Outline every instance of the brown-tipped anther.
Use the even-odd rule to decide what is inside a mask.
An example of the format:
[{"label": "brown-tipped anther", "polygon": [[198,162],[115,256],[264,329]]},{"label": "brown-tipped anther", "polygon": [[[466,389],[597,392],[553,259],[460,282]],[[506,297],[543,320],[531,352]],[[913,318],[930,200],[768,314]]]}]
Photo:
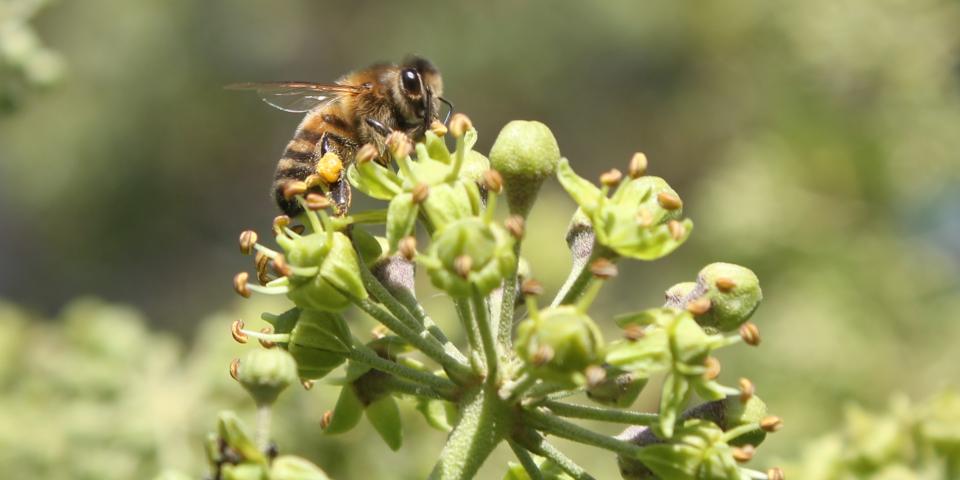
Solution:
[{"label": "brown-tipped anther", "polygon": [[448,129],[443,123],[438,120],[434,120],[430,125],[430,129],[433,133],[439,137],[446,135]]},{"label": "brown-tipped anther", "polygon": [[552,360],[555,354],[553,348],[548,345],[541,345],[535,352],[533,356],[532,361],[533,365],[538,366],[542,366]]},{"label": "brown-tipped anther", "polygon": [[285,199],[290,200],[297,196],[302,195],[307,191],[307,184],[302,181],[290,181],[285,183],[283,187],[283,195]]},{"label": "brown-tipped anther", "polygon": [[646,334],[644,327],[642,325],[634,324],[629,324],[624,329],[624,337],[629,341],[636,341],[644,337]]},{"label": "brown-tipped anther", "polygon": [[238,319],[231,323],[231,332],[233,339],[237,342],[241,344],[245,344],[248,340],[248,336],[242,331],[244,327],[244,322]]},{"label": "brown-tipped anther", "polygon": [[631,178],[637,178],[645,175],[648,165],[648,161],[645,154],[638,152],[631,157],[629,164],[628,173]]},{"label": "brown-tipped anther", "polygon": [[483,184],[487,191],[493,192],[498,194],[502,192],[503,184],[503,179],[501,174],[495,170],[491,169],[483,172]]},{"label": "brown-tipped anther", "polygon": [[463,278],[467,278],[471,271],[473,261],[471,257],[467,255],[462,255],[457,257],[454,261],[454,269],[457,274],[458,275]]},{"label": "brown-tipped anther", "polygon": [[472,122],[465,114],[457,113],[451,119],[449,125],[449,132],[456,138],[462,137],[465,133],[473,128]]},{"label": "brown-tipped anther", "polygon": [[268,270],[270,262],[270,258],[262,252],[256,252],[255,261],[258,282],[263,286],[271,280]]},{"label": "brown-tipped anther", "polygon": [[319,174],[312,174],[305,177],[304,182],[309,190],[310,189],[326,184],[324,181]]},{"label": "brown-tipped anther", "polygon": [[272,225],[275,230],[281,230],[291,224],[291,219],[286,215],[279,215],[274,218]]},{"label": "brown-tipped anther", "polygon": [[416,204],[420,204],[424,202],[429,196],[430,190],[429,186],[425,183],[418,183],[412,190],[412,201]]},{"label": "brown-tipped anther", "polygon": [[686,304],[686,310],[694,315],[702,315],[708,312],[712,306],[712,303],[710,299],[706,297],[701,297],[696,299],[692,300]]},{"label": "brown-tipped anther", "polygon": [[333,416],[333,412],[330,410],[328,410],[323,413],[320,422],[321,429],[327,429],[331,423]]},{"label": "brown-tipped anther", "polygon": [[618,270],[615,264],[608,259],[602,257],[593,261],[590,265],[590,271],[597,279],[606,280],[617,276]]},{"label": "brown-tipped anther", "polygon": [[511,235],[515,239],[519,241],[523,238],[525,231],[525,221],[523,217],[519,215],[512,215],[505,220],[504,225],[506,229]]},{"label": "brown-tipped anther", "polygon": [[736,462],[741,463],[745,463],[750,461],[754,457],[755,451],[754,446],[748,444],[740,447],[734,447],[732,450],[732,456]]},{"label": "brown-tipped anther", "polygon": [[596,365],[592,365],[587,367],[584,373],[586,378],[587,386],[591,388],[594,388],[601,384],[606,378],[607,375],[605,369]]},{"label": "brown-tipped anther", "polygon": [[754,396],[755,392],[755,386],[749,379],[745,378],[740,378],[738,383],[740,392],[740,401],[745,404]]},{"label": "brown-tipped anther", "polygon": [[760,344],[761,340],[760,332],[756,324],[749,322],[745,322],[739,329],[739,334],[742,340],[747,344],[752,346],[756,346]]},{"label": "brown-tipped anther", "polygon": [[314,387],[315,383],[313,380],[305,379],[301,379],[301,384],[304,389],[309,391],[310,390]]},{"label": "brown-tipped anther", "polygon": [[306,197],[305,202],[308,209],[315,211],[322,210],[330,207],[332,203],[327,197],[319,193],[309,193]]},{"label": "brown-tipped anther", "polygon": [[537,296],[542,295],[544,291],[542,284],[538,281],[534,279],[527,279],[520,285],[521,293],[525,296]]},{"label": "brown-tipped anther", "polygon": [[722,292],[727,293],[733,290],[737,286],[734,280],[730,278],[726,277],[721,277],[716,279],[715,284],[718,289]]},{"label": "brown-tipped anther", "polygon": [[239,272],[234,276],[233,281],[234,290],[240,295],[245,298],[248,298],[252,295],[247,285],[247,283],[250,275],[246,272]]},{"label": "brown-tipped anther", "polygon": [[653,223],[653,215],[649,210],[645,209],[641,209],[637,214],[637,223],[642,227],[650,227]]},{"label": "brown-tipped anther", "polygon": [[615,168],[603,173],[600,177],[600,183],[605,186],[613,188],[619,185],[622,180],[623,176],[622,172]]},{"label": "brown-tipped anther", "polygon": [[768,469],[766,473],[767,473],[768,480],[785,480],[785,475],[782,469],[778,467],[773,467],[775,468]]},{"label": "brown-tipped anther", "polygon": [[401,255],[408,261],[413,260],[417,253],[417,242],[415,236],[407,236],[400,240],[398,246],[398,250]]},{"label": "brown-tipped anther", "polygon": [[657,196],[657,200],[660,206],[667,210],[676,210],[682,208],[683,203],[681,199],[677,195],[667,192],[660,192]]},{"label": "brown-tipped anther", "polygon": [[240,250],[242,254],[247,255],[251,254],[254,250],[254,246],[255,246],[258,240],[258,236],[256,232],[251,230],[246,230],[240,233],[239,240]]},{"label": "brown-tipped anther", "polygon": [[339,180],[343,170],[343,162],[337,154],[331,151],[326,153],[318,160],[315,168],[316,172],[326,184],[331,184]]},{"label": "brown-tipped anther", "polygon": [[686,233],[686,228],[683,224],[676,220],[670,220],[667,225],[671,236],[673,239],[678,241],[683,238]]},{"label": "brown-tipped anther", "polygon": [[[258,339],[259,342],[263,347],[268,349],[277,346],[274,342],[267,340],[262,339]],[[268,327],[264,327],[260,329],[260,333],[268,334],[273,334],[272,328]]]},{"label": "brown-tipped anther", "polygon": [[355,162],[358,164],[362,164],[371,161],[375,159],[379,156],[379,151],[374,145],[370,144],[365,144],[360,148],[355,157]]},{"label": "brown-tipped anther", "polygon": [[277,255],[273,260],[272,265],[275,272],[279,275],[285,277],[292,275],[292,271],[289,265],[286,261],[284,255]]},{"label": "brown-tipped anther", "polygon": [[703,376],[706,380],[714,380],[720,376],[721,370],[721,365],[718,359],[709,355],[704,362],[706,369]]},{"label": "brown-tipped anther", "polygon": [[409,156],[414,149],[409,137],[405,133],[398,131],[394,131],[389,134],[386,140],[386,143],[390,151],[394,158],[403,158]]},{"label": "brown-tipped anther", "polygon": [[230,363],[229,367],[229,371],[230,375],[234,380],[238,380],[238,376],[240,364],[240,358],[234,358]]},{"label": "brown-tipped anther", "polygon": [[763,418],[760,422],[760,426],[765,432],[772,433],[779,431],[783,426],[783,421],[780,417],[774,416],[768,416]]}]

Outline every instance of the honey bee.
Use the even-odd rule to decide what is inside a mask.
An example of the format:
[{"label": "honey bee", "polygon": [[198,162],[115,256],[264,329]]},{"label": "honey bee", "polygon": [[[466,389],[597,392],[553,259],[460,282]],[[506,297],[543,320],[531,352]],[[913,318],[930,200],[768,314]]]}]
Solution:
[{"label": "honey bee", "polygon": [[440,72],[427,59],[412,57],[400,64],[378,64],[347,74],[331,84],[304,82],[278,82],[229,84],[228,89],[256,90],[265,102],[278,109],[295,113],[307,113],[297,128],[292,140],[288,143],[276,168],[273,185],[273,194],[280,209],[291,217],[300,212],[302,207],[294,200],[284,198],[283,190],[288,181],[304,180],[317,171],[317,163],[330,151],[347,164],[341,169],[327,170],[328,184],[322,189],[333,204],[338,215],[345,215],[351,203],[351,192],[345,169],[363,144],[373,144],[379,153],[379,161],[387,163],[386,138],[392,131],[401,131],[416,140],[422,137],[433,122],[439,120],[441,102],[448,107],[444,123],[449,119],[454,106],[441,96],[443,87]]}]

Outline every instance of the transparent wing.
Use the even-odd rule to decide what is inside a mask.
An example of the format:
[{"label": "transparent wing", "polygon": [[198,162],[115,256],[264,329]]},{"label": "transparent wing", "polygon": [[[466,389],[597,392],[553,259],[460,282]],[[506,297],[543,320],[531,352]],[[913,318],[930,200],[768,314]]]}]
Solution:
[{"label": "transparent wing", "polygon": [[256,90],[263,101],[276,108],[287,112],[300,113],[309,111],[340,96],[357,94],[363,91],[363,87],[333,84],[324,84],[305,82],[264,82],[260,83],[243,83],[228,85],[226,89],[237,90]]}]

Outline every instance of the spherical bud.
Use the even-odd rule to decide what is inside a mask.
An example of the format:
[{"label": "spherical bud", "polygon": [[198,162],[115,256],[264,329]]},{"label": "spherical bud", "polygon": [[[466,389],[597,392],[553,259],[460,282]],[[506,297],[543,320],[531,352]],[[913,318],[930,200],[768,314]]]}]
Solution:
[{"label": "spherical bud", "polygon": [[614,188],[619,185],[623,178],[623,173],[619,170],[614,168],[600,175],[600,183],[605,186],[612,188]]},{"label": "spherical bud", "polygon": [[648,161],[645,154],[637,152],[630,159],[628,171],[629,176],[634,179],[645,175],[648,165]]},{"label": "spherical bud", "polygon": [[768,416],[763,418],[760,422],[760,426],[765,432],[772,433],[779,431],[783,426],[783,422],[781,418],[776,416]]},{"label": "spherical bud", "polygon": [[618,273],[617,267],[613,262],[608,259],[601,257],[592,262],[589,267],[592,275],[601,280],[607,280],[616,277]]},{"label": "spherical bud", "polygon": [[660,206],[667,210],[676,210],[682,208],[683,204],[679,196],[675,194],[668,192],[660,192],[657,196],[657,201]]},{"label": "spherical bud", "polygon": [[[709,298],[711,302],[711,308],[706,312],[696,316],[697,322],[706,327],[712,327],[725,332],[736,330],[752,316],[762,300],[762,294],[758,278],[751,270],[737,265],[726,263],[713,263],[703,268],[698,274],[696,290],[690,293]],[[718,285],[732,286],[725,291]]]},{"label": "spherical bud", "polygon": [[379,152],[375,146],[371,144],[364,144],[358,151],[355,157],[355,162],[359,165],[373,160],[379,157]]},{"label": "spherical bud", "polygon": [[254,250],[254,246],[255,246],[258,240],[258,236],[256,232],[251,230],[246,230],[241,233],[239,239],[240,250],[242,254],[247,255],[251,254]]},{"label": "spherical bud", "polygon": [[739,328],[739,334],[742,340],[747,344],[753,346],[759,345],[761,341],[760,333],[758,327],[754,324],[750,322],[746,322]]},{"label": "spherical bud", "polygon": [[470,119],[465,114],[457,113],[450,119],[449,126],[449,132],[456,138],[461,138],[468,131],[474,128]]},{"label": "spherical bud", "polygon": [[511,215],[505,220],[504,225],[506,229],[514,239],[519,241],[523,238],[525,231],[525,222],[522,216],[516,215]]},{"label": "spherical bud", "polygon": [[305,182],[301,181],[289,181],[284,184],[283,189],[283,195],[285,199],[290,200],[299,195],[303,195],[307,190],[307,186]]},{"label": "spherical bud", "polygon": [[428,197],[430,192],[429,186],[425,183],[419,183],[413,188],[412,192],[412,200],[414,204],[420,204],[424,202]]},{"label": "spherical bud", "polygon": [[314,211],[321,210],[325,209],[330,207],[332,203],[327,197],[321,194],[317,193],[309,193],[306,197],[305,201],[307,208]]},{"label": "spherical bud", "polygon": [[532,207],[543,181],[548,177],[553,175],[560,160],[560,152],[556,140],[548,127],[540,122],[532,121],[512,121],[501,130],[490,152],[491,165],[502,175],[510,212],[526,217]]},{"label": "spherical bud", "polygon": [[487,170],[483,175],[483,185],[486,190],[497,194],[501,193],[503,186],[503,179],[499,172],[495,170]]},{"label": "spherical bud", "polygon": [[394,131],[389,134],[386,140],[386,144],[390,151],[392,156],[396,159],[407,157],[413,152],[413,146],[411,140],[405,133],[398,131]]},{"label": "spherical bud", "polygon": [[[583,384],[586,380],[583,373],[586,368],[601,361],[600,354],[603,347],[603,341],[598,328],[590,317],[571,306],[561,306],[546,309],[525,320],[518,325],[517,352],[520,358],[530,366],[532,374],[543,379],[570,385]],[[552,352],[551,356],[545,360],[543,355],[545,351]]]},{"label": "spherical bud", "polygon": [[258,405],[268,405],[273,403],[281,392],[290,384],[299,383],[299,379],[296,362],[290,353],[282,349],[271,349],[265,350],[257,349],[246,354],[241,362],[238,374],[238,380],[251,395]]},{"label": "spherical bud", "polygon": [[234,276],[233,281],[234,290],[240,295],[245,298],[249,298],[251,296],[251,292],[247,286],[249,275],[247,272],[239,272]]},{"label": "spherical bud", "polygon": [[427,252],[418,256],[418,262],[425,266],[433,284],[437,287],[455,297],[471,296],[474,289],[484,295],[497,288],[516,262],[513,250],[514,239],[502,227],[495,223],[487,223],[477,217],[468,217],[448,224],[436,232]]}]

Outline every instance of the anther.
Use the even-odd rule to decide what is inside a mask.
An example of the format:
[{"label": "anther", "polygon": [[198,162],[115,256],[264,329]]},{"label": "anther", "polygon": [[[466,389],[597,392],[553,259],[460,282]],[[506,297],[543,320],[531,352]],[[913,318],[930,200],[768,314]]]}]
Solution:
[{"label": "anther", "polygon": [[683,224],[676,220],[670,220],[667,225],[671,236],[674,240],[678,241],[682,239],[686,233],[686,229]]},{"label": "anther", "polygon": [[448,129],[443,123],[438,120],[434,120],[431,124],[430,129],[433,133],[439,137],[443,136],[447,133]]},{"label": "anther", "polygon": [[401,255],[408,261],[412,260],[416,255],[417,242],[415,236],[407,236],[400,240],[398,246],[398,250]]},{"label": "anther", "polygon": [[776,416],[768,416],[763,418],[760,422],[760,426],[765,432],[772,433],[779,431],[783,426],[783,422],[781,418]]},{"label": "anther", "polygon": [[755,393],[755,386],[749,379],[745,378],[740,378],[738,383],[740,392],[740,400],[742,403],[746,403],[752,398]]},{"label": "anther", "polygon": [[244,326],[244,322],[238,319],[232,322],[231,327],[231,332],[233,339],[237,342],[241,344],[245,344],[248,340],[248,336],[243,331]]},{"label": "anther", "polygon": [[631,157],[629,164],[628,173],[631,178],[637,178],[645,174],[648,166],[648,161],[645,154],[638,152]]},{"label": "anther", "polygon": [[323,413],[320,422],[321,429],[327,429],[331,423],[333,416],[333,412],[330,410],[328,410]]},{"label": "anther", "polygon": [[305,202],[308,209],[316,211],[325,209],[330,207],[332,203],[327,197],[321,194],[317,193],[311,193],[306,196]]},{"label": "anther", "polygon": [[362,164],[371,161],[375,159],[379,156],[379,152],[375,146],[371,144],[364,144],[357,153],[355,157],[355,162],[358,164]]},{"label": "anther", "polygon": [[315,383],[313,380],[306,379],[302,379],[301,382],[302,387],[306,390],[311,390],[313,387]]},{"label": "anther", "polygon": [[752,346],[756,346],[760,344],[761,340],[760,332],[756,324],[749,322],[745,322],[739,329],[739,334],[742,340],[747,344]]},{"label": "anther", "polygon": [[270,258],[262,252],[256,252],[255,261],[258,282],[262,285],[266,285],[271,279],[268,273],[268,270],[270,262]]},{"label": "anther", "polygon": [[251,230],[246,230],[240,233],[239,240],[240,250],[242,254],[247,255],[251,254],[254,251],[254,247],[258,240],[258,236],[256,232]]},{"label": "anther", "polygon": [[686,310],[694,315],[702,315],[708,312],[712,306],[712,303],[710,299],[706,297],[701,297],[691,301],[686,304]]},{"label": "anther", "polygon": [[525,231],[525,222],[523,217],[519,215],[512,215],[505,220],[504,225],[507,231],[518,241],[523,238]]},{"label": "anther", "polygon": [[429,196],[430,190],[429,186],[425,183],[418,183],[412,190],[412,201],[416,204],[420,204],[424,202]]},{"label": "anther", "polygon": [[399,131],[394,131],[386,138],[386,143],[394,158],[403,158],[409,156],[413,149],[412,143],[407,135]]},{"label": "anther", "polygon": [[593,261],[590,265],[590,271],[597,279],[606,280],[617,276],[618,270],[615,264],[608,259],[601,257]]},{"label": "anther", "polygon": [[272,225],[275,231],[277,230],[281,231],[291,223],[291,219],[286,215],[279,215],[274,218]]},{"label": "anther", "polygon": [[653,218],[652,214],[649,210],[645,209],[641,209],[638,213],[636,218],[638,223],[641,227],[650,227],[653,223]]},{"label": "anther", "polygon": [[541,345],[534,353],[532,360],[533,365],[538,366],[542,366],[546,364],[552,360],[555,354],[553,348],[548,345]]},{"label": "anther", "polygon": [[544,290],[542,284],[538,281],[534,279],[528,279],[523,281],[520,287],[521,293],[525,296],[538,296],[543,294]]},{"label": "anther", "polygon": [[317,174],[310,174],[304,179],[304,183],[305,183],[308,189],[310,189],[321,186],[325,183],[321,176]]},{"label": "anther", "polygon": [[622,172],[615,168],[601,174],[600,179],[601,184],[608,187],[613,188],[619,185],[622,180],[623,176]]},{"label": "anther", "polygon": [[732,456],[736,462],[741,463],[745,463],[750,461],[754,456],[755,452],[755,448],[751,445],[748,444],[741,447],[736,447],[732,449]]},{"label": "anther", "polygon": [[230,375],[234,380],[238,380],[238,376],[240,363],[240,358],[234,358],[230,363],[229,367],[229,371]]},{"label": "anther", "polygon": [[[266,340],[262,338],[257,339],[261,345],[265,348],[269,349],[275,347],[276,344],[272,341]],[[260,333],[268,334],[273,334],[272,328],[268,327],[264,327],[260,329]]]},{"label": "anther", "polygon": [[473,261],[471,257],[467,255],[459,255],[454,261],[454,269],[458,276],[466,279],[471,271]]},{"label": "anther", "polygon": [[715,284],[718,289],[722,292],[727,293],[733,290],[737,286],[734,280],[727,277],[721,277],[716,279]]},{"label": "anther", "polygon": [[449,125],[449,132],[456,138],[462,137],[465,133],[473,128],[472,122],[465,114],[457,113],[451,119]]},{"label": "anther", "polygon": [[503,187],[503,179],[501,174],[495,170],[491,169],[483,172],[483,183],[485,188],[489,191],[500,194]]},{"label": "anther", "polygon": [[234,276],[233,281],[234,290],[240,295],[245,298],[249,298],[251,295],[251,293],[247,286],[249,275],[247,272],[239,272]]},{"label": "anther", "polygon": [[767,470],[767,474],[768,480],[785,480],[785,476],[783,471],[780,467],[775,467]]},{"label": "anther", "polygon": [[721,370],[721,365],[718,359],[709,355],[704,362],[706,369],[703,376],[706,380],[714,380],[720,376]]},{"label": "anther", "polygon": [[290,181],[285,183],[283,187],[283,195],[285,199],[290,200],[299,195],[303,195],[307,190],[307,186],[305,182],[301,181]]},{"label": "anther", "polygon": [[292,275],[292,271],[286,261],[284,256],[281,254],[274,257],[272,264],[274,270],[279,276],[287,277]]},{"label": "anther", "polygon": [[667,210],[676,210],[682,208],[682,201],[677,195],[667,192],[660,192],[657,196],[657,200],[660,206]]},{"label": "anther", "polygon": [[644,327],[640,325],[636,324],[630,324],[624,328],[624,336],[627,340],[632,341],[636,341],[644,337],[646,334]]},{"label": "anther", "polygon": [[584,373],[586,378],[587,386],[593,388],[599,385],[605,380],[607,375],[606,371],[601,367],[596,365],[592,365],[587,367]]}]

